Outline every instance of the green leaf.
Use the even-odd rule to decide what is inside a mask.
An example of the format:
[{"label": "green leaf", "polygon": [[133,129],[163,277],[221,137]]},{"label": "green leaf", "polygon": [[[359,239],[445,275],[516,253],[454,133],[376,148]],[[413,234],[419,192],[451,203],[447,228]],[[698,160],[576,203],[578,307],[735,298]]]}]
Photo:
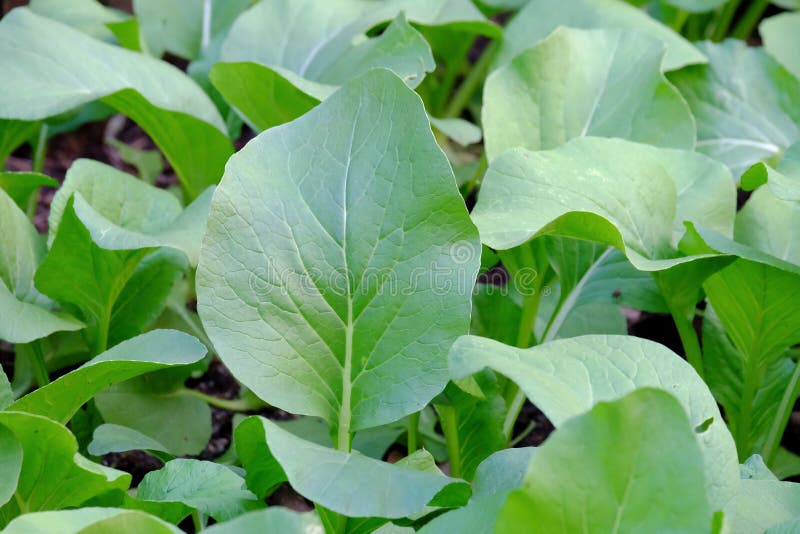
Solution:
[{"label": "green leaf", "polygon": [[581,30],[560,28],[539,44],[522,52],[490,75],[485,86],[482,119],[485,132],[487,156],[492,160],[508,149],[516,147],[538,150],[554,148],[573,138],[583,136],[616,137],[664,147],[693,149],[695,140],[695,125],[688,106],[676,89],[669,84],[659,68],[665,51],[663,43],[656,38],[638,32],[615,30]]},{"label": "green leaf", "polygon": [[[291,49],[274,50],[265,48],[263,34],[257,49],[242,39],[259,30],[268,9],[270,18],[276,16],[270,2],[264,2],[256,5],[236,23],[221,52],[223,63],[215,66],[210,73],[211,80],[226,100],[243,114],[245,119],[259,131],[296,118],[332,94],[337,87],[375,67],[389,68],[413,88],[421,82],[426,72],[434,69],[435,65],[429,46],[420,33],[409,25],[402,14],[378,37],[356,40],[359,26],[355,20],[348,26],[346,19],[335,18],[341,25],[330,36],[331,28],[307,24],[307,18],[303,17],[303,33],[292,38]],[[295,14],[306,10],[299,1],[279,7]],[[315,17],[325,18],[327,14],[321,11],[322,5],[314,4]],[[268,98],[252,99],[254,87]],[[287,13],[273,20],[292,20],[292,14]],[[335,3],[326,4],[326,9],[333,9]],[[315,48],[308,48],[309,43],[316,43]],[[276,38],[286,33],[274,33]],[[344,41],[348,35],[353,41]]]},{"label": "green leaf", "polygon": [[779,447],[776,452],[773,462],[772,469],[778,479],[782,480],[800,475],[800,456],[782,447]]},{"label": "green leaf", "polygon": [[[133,9],[140,25],[142,36],[150,53],[158,58],[166,51],[189,60],[196,59],[201,55],[202,46],[203,2],[195,0],[133,0]],[[210,36],[212,38],[226,32],[234,21],[250,4],[250,0],[212,0],[211,5]]]},{"label": "green leaf", "polygon": [[732,532],[762,532],[768,528],[800,516],[800,485],[795,483],[783,482],[772,480],[749,480],[745,479],[740,481],[740,486],[739,490],[725,511],[725,523],[730,526]]},{"label": "green leaf", "polygon": [[0,119],[0,170],[2,168],[9,155],[21,144],[32,137],[39,131],[40,125],[32,122]]},{"label": "green leaf", "polygon": [[11,411],[2,411],[0,415],[0,425],[11,431],[22,446],[23,453],[22,466],[14,497],[0,509],[0,527],[6,526],[10,520],[22,513],[59,509],[79,506],[91,498],[112,490],[127,490],[131,480],[131,475],[90,462],[77,453],[78,446],[74,437],[67,428],[56,422],[41,416]]},{"label": "green leaf", "polygon": [[480,246],[446,159],[434,141],[420,99],[395,76],[384,70],[375,70],[345,86],[331,98],[290,125],[258,136],[230,160],[223,182],[215,193],[197,275],[198,311],[220,357],[241,381],[264,401],[293,413],[323,417],[338,431],[338,447],[348,447],[350,432],[391,422],[423,408],[447,383],[446,353],[455,338],[468,330],[470,297],[479,264]]},{"label": "green leaf", "polygon": [[10,406],[13,402],[14,397],[12,389],[8,379],[5,373],[1,367],[0,370],[0,410],[4,410],[6,407]]},{"label": "green leaf", "polygon": [[[349,517],[367,517],[400,518],[419,512],[441,492],[454,485],[468,494],[470,489],[465,482],[447,477],[438,472],[416,469],[413,465],[391,464],[367,457],[357,452],[346,453],[305,441],[264,418],[252,417],[239,424],[235,432],[237,450],[248,474],[248,487],[261,496],[284,480],[288,480],[294,490],[321,506]],[[430,462],[424,461],[425,465],[435,466],[431,457]],[[242,454],[242,446],[250,454]]]},{"label": "green leaf", "polygon": [[12,410],[46,416],[65,424],[83,404],[109,385],[120,382],[145,373],[174,366],[186,365],[199,361],[206,353],[206,349],[196,338],[178,331],[155,330],[123,342],[94,358],[79,368],[63,376],[57,380],[21,398],[12,405]]},{"label": "green leaf", "polygon": [[96,0],[73,0],[66,2],[59,0],[31,0],[28,5],[30,10],[38,15],[55,20],[78,30],[94,38],[113,43],[117,40],[106,25],[120,22],[129,19],[130,15],[121,10],[108,8]]},{"label": "green leaf", "polygon": [[95,399],[98,409],[106,422],[131,428],[162,444],[172,456],[197,455],[201,453],[211,437],[212,432],[210,407],[205,401],[190,394],[182,387],[188,372],[182,372],[174,376],[169,373],[152,374],[113,386],[99,393]]},{"label": "green leaf", "polygon": [[495,63],[496,66],[507,64],[516,55],[545,38],[560,26],[584,29],[604,28],[615,29],[629,29],[639,31],[659,39],[664,43],[666,51],[662,64],[663,70],[672,70],[688,64],[703,63],[706,59],[702,52],[672,30],[649,17],[645,12],[625,3],[614,0],[575,0],[565,3],[555,0],[530,0],[506,27],[503,43]]},{"label": "green leaf", "polygon": [[800,201],[800,142],[796,142],[784,151],[776,170],[764,163],[756,163],[741,176],[741,187],[746,190],[753,190],[766,183],[773,195],[783,200],[794,201]]},{"label": "green leaf", "polygon": [[[796,266],[800,264],[800,238],[795,231],[800,220],[800,203],[780,199],[774,195],[769,187],[762,187],[753,193],[748,201],[736,216],[735,237],[736,241],[765,253],[771,257],[786,261]],[[782,265],[764,261],[782,269],[786,270]],[[761,261],[757,258],[748,258],[757,261]]]},{"label": "green leaf", "polygon": [[800,45],[800,13],[782,13],[761,21],[759,28],[759,33],[762,37],[765,50],[792,73],[796,78],[800,80],[800,60],[796,53]]},{"label": "green leaf", "polygon": [[183,210],[175,197],[165,190],[146,184],[130,175],[93,160],[79,159],[71,166],[64,183],[54,197],[49,218],[51,247],[58,231],[63,213],[69,200],[75,196],[75,214],[89,232],[95,244],[106,250],[131,250],[166,246],[182,251],[187,257],[191,265],[196,265],[213,190],[209,188]]},{"label": "green leaf", "polygon": [[14,520],[5,528],[4,533],[11,534],[27,534],[34,532],[41,534],[100,534],[104,532],[146,532],[150,534],[179,534],[183,532],[177,527],[141,511],[110,508],[85,507],[74,510],[65,510],[29,513]]},{"label": "green leaf", "polygon": [[[510,249],[540,235],[556,235],[598,242],[614,246],[625,253],[631,263],[640,270],[657,271],[695,260],[699,257],[679,257],[673,245],[679,240],[685,220],[699,221],[727,234],[731,233],[735,209],[735,190],[725,169],[702,156],[685,151],[661,149],[616,139],[576,138],[554,150],[533,152],[522,149],[512,149],[493,161],[486,173],[472,217],[480,232],[483,243],[495,249]],[[711,191],[717,193],[703,202],[692,197]]]},{"label": "green leaf", "polygon": [[[352,449],[372,458],[382,459],[389,448],[407,429],[407,423],[402,420],[392,424],[363,430],[355,434],[352,445]],[[280,427],[307,441],[328,447],[334,446],[327,424],[323,419],[312,417],[300,417],[295,419],[275,422]]]},{"label": "green leaf", "polygon": [[83,323],[67,315],[50,313],[52,303],[34,287],[34,274],[44,256],[46,248],[43,240],[26,216],[7,193],[0,188],[0,313],[6,320],[0,321],[0,338],[12,343],[26,343],[49,335],[57,331],[69,330],[73,331],[83,328]]},{"label": "green leaf", "polygon": [[117,299],[112,312],[109,330],[109,344],[113,346],[146,330],[159,316],[166,306],[166,301],[175,283],[188,267],[184,256],[179,251],[164,248],[156,251],[148,255],[139,263]]},{"label": "green leaf", "polygon": [[[704,288],[714,311],[704,322],[704,343],[707,335],[710,356],[707,365],[715,378],[711,383],[717,391],[724,392],[722,397],[731,430],[736,440],[740,459],[746,458],[755,452],[759,452],[776,416],[776,411],[795,365],[785,355],[785,350],[800,341],[800,313],[794,304],[800,296],[800,276],[763,264],[742,260],[738,260],[706,280]],[[714,323],[717,318],[732,342],[727,342],[724,334],[716,331]],[[772,451],[764,451],[770,462]]]},{"label": "green leaf", "polygon": [[[0,425],[0,463],[3,467],[3,476],[0,480],[0,506],[5,505],[15,494],[22,468],[23,458],[23,451],[21,445],[13,432],[4,426]],[[0,369],[0,375],[5,376]]]},{"label": "green leaf", "polygon": [[261,534],[265,532],[273,532],[285,534],[312,534],[323,531],[323,527],[317,515],[313,512],[299,513],[284,507],[275,507],[248,513],[226,522],[215,524],[204,531],[210,534]]},{"label": "green leaf", "polygon": [[698,46],[711,60],[709,65],[687,67],[669,75],[669,79],[681,92],[688,102],[697,122],[698,150],[726,164],[737,178],[754,163],[773,157],[800,138],[800,82],[761,49],[747,46],[743,41],[729,40],[720,44],[702,43]]},{"label": "green leaf", "polygon": [[140,179],[146,183],[154,185],[157,178],[163,172],[164,168],[162,157],[159,151],[155,150],[141,150],[117,140],[118,139],[107,139],[106,143],[116,148],[124,162],[135,167]]},{"label": "green leaf", "polygon": [[703,459],[697,441],[681,404],[664,391],[641,388],[614,402],[598,404],[587,413],[566,421],[537,451],[533,456],[522,488],[510,494],[497,522],[497,532],[541,532],[619,532],[637,531],[658,532],[672,530],[684,532],[709,532],[713,518],[704,486]]},{"label": "green leaf", "polygon": [[244,479],[227,467],[213,462],[184,459],[176,459],[166,463],[162,469],[148,473],[138,487],[137,498],[144,500],[162,502],[181,502],[221,522],[226,521],[249,511],[264,507],[263,503],[252,493],[246,489]]},{"label": "green leaf", "polygon": [[167,453],[167,455],[158,455],[160,459],[164,456],[172,457],[168,448],[152,438],[131,428],[113,424],[101,424],[94,431],[92,440],[88,446],[88,452],[95,456],[101,456],[110,453],[140,450],[158,453]]},{"label": "green leaf", "polygon": [[585,412],[598,402],[615,400],[640,387],[657,387],[675,395],[685,408],[694,427],[710,424],[697,438],[704,457],[709,497],[715,508],[721,508],[735,491],[738,474],[738,463],[732,438],[724,424],[714,399],[701,379],[687,362],[660,344],[634,337],[594,335],[553,341],[530,349],[519,349],[474,336],[463,336],[454,345],[450,354],[450,366],[453,379],[460,379],[488,367],[513,380],[557,428],[568,419]]},{"label": "green leaf", "polygon": [[27,172],[0,172],[0,189],[3,189],[15,202],[21,209],[25,209],[28,201],[32,193],[42,187],[56,187],[59,185],[57,181],[41,173]]},{"label": "green leaf", "polygon": [[198,86],[184,74],[172,66],[152,58],[98,41],[80,32],[21,8],[5,16],[0,24],[0,74],[0,81],[8,96],[0,104],[0,117],[30,121],[45,119],[99,99],[127,115],[141,126],[157,144],[178,174],[188,199],[193,199],[221,177],[225,162],[232,152],[232,146],[226,135],[225,125],[213,104]]},{"label": "green leaf", "polygon": [[467,506],[445,513],[429,522],[418,531],[421,534],[447,534],[455,532],[469,532],[473,534],[491,534],[494,530],[495,522],[509,492],[521,486],[529,463],[535,449],[529,448],[511,448],[496,452],[481,463],[476,472],[473,497]]}]

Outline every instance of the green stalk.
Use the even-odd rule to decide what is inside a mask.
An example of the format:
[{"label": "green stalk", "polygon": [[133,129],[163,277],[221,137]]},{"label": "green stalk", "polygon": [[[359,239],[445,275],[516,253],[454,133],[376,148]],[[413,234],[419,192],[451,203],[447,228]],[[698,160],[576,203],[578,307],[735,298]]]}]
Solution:
[{"label": "green stalk", "polygon": [[750,4],[742,17],[741,17],[731,33],[732,37],[744,40],[750,37],[764,13],[769,4],[769,0],[753,0]]},{"label": "green stalk", "polygon": [[195,532],[201,532],[205,527],[205,523],[204,519],[201,514],[198,510],[192,510],[191,516]]},{"label": "green stalk", "polygon": [[407,451],[409,455],[412,454],[418,450],[420,412],[415,412],[409,416],[408,420],[407,443]]},{"label": "green stalk", "polygon": [[472,67],[469,73],[457,90],[445,111],[444,118],[454,118],[459,117],[476,91],[481,85],[488,71],[490,65],[499,47],[497,40],[487,46],[478,60]]},{"label": "green stalk", "polygon": [[762,455],[767,465],[772,465],[776,454],[778,450],[781,438],[788,423],[795,401],[800,393],[800,362],[796,364],[779,406],[762,450]]},{"label": "green stalk", "polygon": [[179,391],[186,394],[203,400],[212,406],[222,409],[234,412],[243,412],[254,411],[269,405],[256,397],[249,398],[229,399],[225,399],[203,393],[197,390],[188,388],[183,388]]},{"label": "green stalk", "polygon": [[449,457],[450,469],[450,476],[457,478],[461,477],[463,472],[460,451],[457,423],[453,407],[448,405],[437,405],[437,409],[439,416],[441,425],[445,438]]},{"label": "green stalk", "polygon": [[[32,172],[42,173],[44,169],[44,161],[46,152],[47,142],[48,127],[46,123],[42,123],[40,127],[32,160]],[[38,194],[39,188],[36,188],[29,197],[26,212],[28,217],[32,222],[35,216],[38,204]]]},{"label": "green stalk", "polygon": [[463,196],[464,198],[468,197],[471,193],[479,184],[488,166],[488,163],[485,151],[483,151],[480,156],[476,170],[472,177],[463,187]]},{"label": "green stalk", "polygon": [[710,38],[715,42],[722,41],[727,35],[731,24],[741,1],[742,0],[729,0],[724,6],[722,10],[714,21],[714,30]]},{"label": "green stalk", "polygon": [[203,5],[202,31],[201,38],[201,51],[205,51],[209,45],[211,40],[212,9],[213,9],[212,0],[204,0]]},{"label": "green stalk", "polygon": [[670,26],[675,32],[680,33],[687,20],[689,16],[689,12],[683,9],[678,9],[675,14],[675,18],[671,21]]},{"label": "green stalk", "polygon": [[691,320],[667,304],[677,329],[687,360],[694,368],[700,377],[704,379],[704,369],[702,352],[697,335]]},{"label": "green stalk", "polygon": [[37,339],[28,344],[31,349],[33,356],[32,360],[34,375],[39,386],[39,387],[43,387],[50,383],[49,373],[47,369],[41,344],[41,340]]}]

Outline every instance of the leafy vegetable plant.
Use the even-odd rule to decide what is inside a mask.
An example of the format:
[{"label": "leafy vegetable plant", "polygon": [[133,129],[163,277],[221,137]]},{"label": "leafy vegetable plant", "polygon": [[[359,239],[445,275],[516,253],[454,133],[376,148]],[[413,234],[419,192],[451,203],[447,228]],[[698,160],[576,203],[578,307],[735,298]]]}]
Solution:
[{"label": "leafy vegetable plant", "polygon": [[93,0],[33,0],[0,19],[0,521],[2,532],[273,532],[381,533],[650,532],[795,532],[800,524],[800,449],[792,416],[800,391],[800,94],[797,3],[729,0],[328,0],[134,0],[127,12]]}]

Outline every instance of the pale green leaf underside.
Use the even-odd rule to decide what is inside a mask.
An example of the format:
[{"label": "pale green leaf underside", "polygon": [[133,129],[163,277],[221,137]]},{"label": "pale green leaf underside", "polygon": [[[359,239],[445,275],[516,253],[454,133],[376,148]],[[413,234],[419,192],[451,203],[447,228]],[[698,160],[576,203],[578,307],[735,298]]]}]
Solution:
[{"label": "pale green leaf underside", "polygon": [[100,391],[110,385],[148,372],[175,366],[193,363],[201,359],[206,353],[205,347],[195,338],[182,332],[171,330],[155,330],[123,342],[94,358],[79,368],[63,376],[57,380],[23,397],[12,405],[13,410],[48,416],[52,419],[66,423],[82,405]]},{"label": "pale green leaf underside", "polygon": [[535,525],[534,532],[706,532],[711,528],[712,514],[704,489],[703,461],[694,432],[681,405],[665,391],[641,388],[614,402],[598,404],[587,413],[571,419],[552,434],[533,456],[522,489],[511,494],[499,518],[497,529],[502,532],[516,524]]},{"label": "pale green leaf underside", "polygon": [[735,492],[738,464],[734,444],[710,392],[689,364],[660,344],[637,338],[618,336],[585,336],[555,341],[529,349],[519,349],[474,336],[464,336],[455,343],[450,354],[450,368],[454,378],[461,379],[488,366],[515,381],[533,403],[558,427],[569,418],[587,411],[598,402],[618,399],[636,388],[653,387],[663,389],[676,396],[688,413],[691,424],[697,426],[712,419],[710,427],[698,438],[704,458],[709,495],[716,508],[721,508]]},{"label": "pale green leaf underside", "polygon": [[42,338],[59,331],[74,331],[82,329],[85,325],[80,321],[66,314],[60,313],[53,313],[42,307],[32,303],[24,302],[16,298],[8,289],[2,281],[0,281],[0,315],[3,319],[0,323],[0,338],[11,343],[27,343]]},{"label": "pale green leaf underside", "polygon": [[741,178],[742,189],[749,190],[755,189],[766,182],[771,192],[780,199],[789,201],[800,202],[800,142],[796,142],[785,150],[776,169],[764,163],[757,163],[743,174]]},{"label": "pale green leaf underside", "polygon": [[268,420],[260,417],[248,419],[238,430],[236,435],[245,430],[266,440],[269,454],[280,464],[289,483],[300,494],[326,508],[350,517],[371,517],[398,518],[408,516],[420,511],[443,489],[452,485],[468,486],[464,481],[448,477],[432,470],[419,470],[410,466],[391,464],[365,456],[357,452],[347,453],[305,441]]},{"label": "pale green leaf underside", "polygon": [[156,517],[137,510],[130,510],[111,508],[85,507],[80,509],[51,511],[30,513],[20,517],[11,522],[3,532],[9,534],[29,534],[33,532],[41,534],[78,534],[90,532],[146,532],[150,534],[178,534],[182,532],[179,528]]},{"label": "pale green leaf underside", "polygon": [[422,408],[447,383],[446,353],[455,338],[468,330],[470,295],[478,268],[480,247],[445,157],[434,141],[421,101],[401,80],[386,70],[375,70],[349,83],[315,109],[290,124],[264,132],[230,160],[222,183],[215,192],[198,271],[198,309],[207,331],[224,362],[256,395],[290,412],[323,417],[335,427],[353,431],[390,422]]},{"label": "pale green leaf underside", "polygon": [[752,480],[742,479],[740,483],[739,491],[725,511],[725,522],[731,527],[733,532],[761,532],[765,529],[800,516],[800,484],[770,480]]},{"label": "pale green leaf underside", "polygon": [[49,237],[51,244],[57,233],[63,212],[70,197],[74,195],[74,208],[77,216],[89,232],[95,244],[106,250],[133,250],[166,246],[179,250],[186,255],[191,265],[196,265],[213,190],[209,188],[183,210],[173,194],[145,183],[128,174],[96,161],[81,159],[75,162],[68,172],[66,180],[53,199],[49,220]]},{"label": "pale green leaf underside", "polygon": [[[511,249],[539,235],[551,234],[610,244],[623,251],[634,266],[641,270],[658,271],[701,258],[701,256],[681,257],[674,248],[683,232],[683,221],[700,221],[725,235],[731,235],[735,208],[735,190],[726,171],[719,165],[702,156],[686,151],[663,149],[616,139],[592,138],[575,138],[557,149],[535,152],[519,149],[510,150],[492,162],[485,176],[472,217],[480,232],[483,243],[495,249]],[[706,197],[712,191],[713,198]]]},{"label": "pale green leaf underside", "polygon": [[630,29],[646,33],[663,41],[666,47],[666,52],[662,64],[663,70],[672,70],[689,64],[702,63],[707,60],[705,55],[682,37],[667,27],[654,20],[643,11],[625,3],[614,0],[571,0],[567,3],[556,0],[531,0],[516,16],[506,28],[502,47],[495,62],[496,67],[508,63],[514,56],[545,38],[560,26],[587,29],[599,28]]},{"label": "pale green leaf underside", "polygon": [[800,235],[796,232],[800,221],[800,202],[783,200],[775,196],[770,187],[762,187],[753,193],[747,203],[737,214],[735,228],[735,239],[739,242],[768,254],[773,257],[790,263],[796,266],[800,266]]},{"label": "pale green leaf underside", "polygon": [[[211,78],[215,86],[232,106],[242,113],[251,125],[260,130],[291,120],[305,112],[309,106],[327,98],[339,85],[376,67],[388,68],[400,77],[412,88],[420,84],[426,73],[436,68],[429,46],[422,35],[408,24],[401,14],[380,36],[355,42],[341,43],[336,39],[319,43],[323,50],[314,48],[306,59],[309,63],[314,58],[323,58],[313,65],[305,62],[299,67],[290,63],[273,63],[263,54],[247,55],[248,48],[241,43],[235,27],[222,51],[223,62],[212,68]],[[263,88],[267,98],[252,99],[253,87]],[[256,22],[248,17],[238,25],[246,25]],[[336,53],[326,53],[326,46],[334,47]],[[291,47],[303,47],[302,43],[292,42]],[[314,13],[319,13],[319,4],[315,4]],[[338,29],[347,34],[347,26]],[[292,10],[302,7],[293,3]],[[316,35],[307,38],[320,38]]]},{"label": "pale green leaf underside", "polygon": [[112,43],[116,41],[112,32],[106,25],[130,20],[130,16],[123,11],[106,7],[95,0],[71,0],[67,2],[60,0],[32,0],[28,5],[33,12],[39,15],[50,18],[74,28],[95,38]]},{"label": "pale green leaf underside", "polygon": [[700,49],[710,57],[710,64],[688,67],[670,74],[669,79],[681,92],[691,108],[697,122],[697,150],[726,164],[737,179],[748,168],[756,162],[773,157],[800,138],[800,82],[761,49],[747,46],[743,41],[729,40],[720,44],[700,43]]},{"label": "pale green leaf underside", "polygon": [[213,103],[191,79],[167,63],[96,40],[78,31],[20,8],[6,15],[0,24],[0,78],[7,97],[0,102],[0,117],[30,121],[48,118],[100,99],[128,115],[150,134],[176,169],[186,192],[192,198],[219,179],[225,161],[232,152],[232,146],[225,134],[225,125]]},{"label": "pale green leaf underside", "polygon": [[488,157],[493,159],[509,148],[520,147],[536,150],[554,148],[572,138],[582,136],[616,137],[663,147],[693,149],[695,140],[695,125],[688,106],[676,89],[669,84],[659,69],[665,46],[658,39],[636,32],[616,30],[583,30],[560,28],[542,42],[518,55],[488,78],[484,91],[483,123]]}]

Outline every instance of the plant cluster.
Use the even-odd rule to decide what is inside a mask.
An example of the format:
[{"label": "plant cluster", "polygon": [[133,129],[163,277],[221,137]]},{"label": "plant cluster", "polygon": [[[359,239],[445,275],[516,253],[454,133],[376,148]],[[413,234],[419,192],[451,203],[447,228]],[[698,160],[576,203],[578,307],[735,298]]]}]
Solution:
[{"label": "plant cluster", "polygon": [[[800,485],[783,480],[800,474],[800,457],[781,444],[800,389],[800,32],[800,3],[727,0],[259,0],[133,0],[133,16],[90,0],[34,0],[0,19],[0,164],[30,144],[31,172],[0,171],[0,336],[6,372],[0,369],[0,523],[3,532],[182,532],[179,527],[212,532],[446,533],[587,532],[800,532]],[[60,183],[43,173],[48,140],[93,122],[138,124],[158,149],[145,151],[107,137],[137,176],[99,161],[78,158]],[[674,323],[685,358],[656,342],[628,335],[628,319],[640,313],[669,315]],[[240,398],[221,398],[191,387],[218,357],[241,385]],[[130,473],[102,464],[104,456],[142,450],[164,463],[135,484]],[[542,445],[522,447],[531,428],[517,420],[528,400],[556,427]],[[230,447],[211,455],[212,408],[235,413]],[[41,189],[55,188],[44,235],[33,225]],[[307,512],[270,504],[277,489],[289,487],[306,501]],[[173,171],[178,186],[156,187],[156,177]]]}]

